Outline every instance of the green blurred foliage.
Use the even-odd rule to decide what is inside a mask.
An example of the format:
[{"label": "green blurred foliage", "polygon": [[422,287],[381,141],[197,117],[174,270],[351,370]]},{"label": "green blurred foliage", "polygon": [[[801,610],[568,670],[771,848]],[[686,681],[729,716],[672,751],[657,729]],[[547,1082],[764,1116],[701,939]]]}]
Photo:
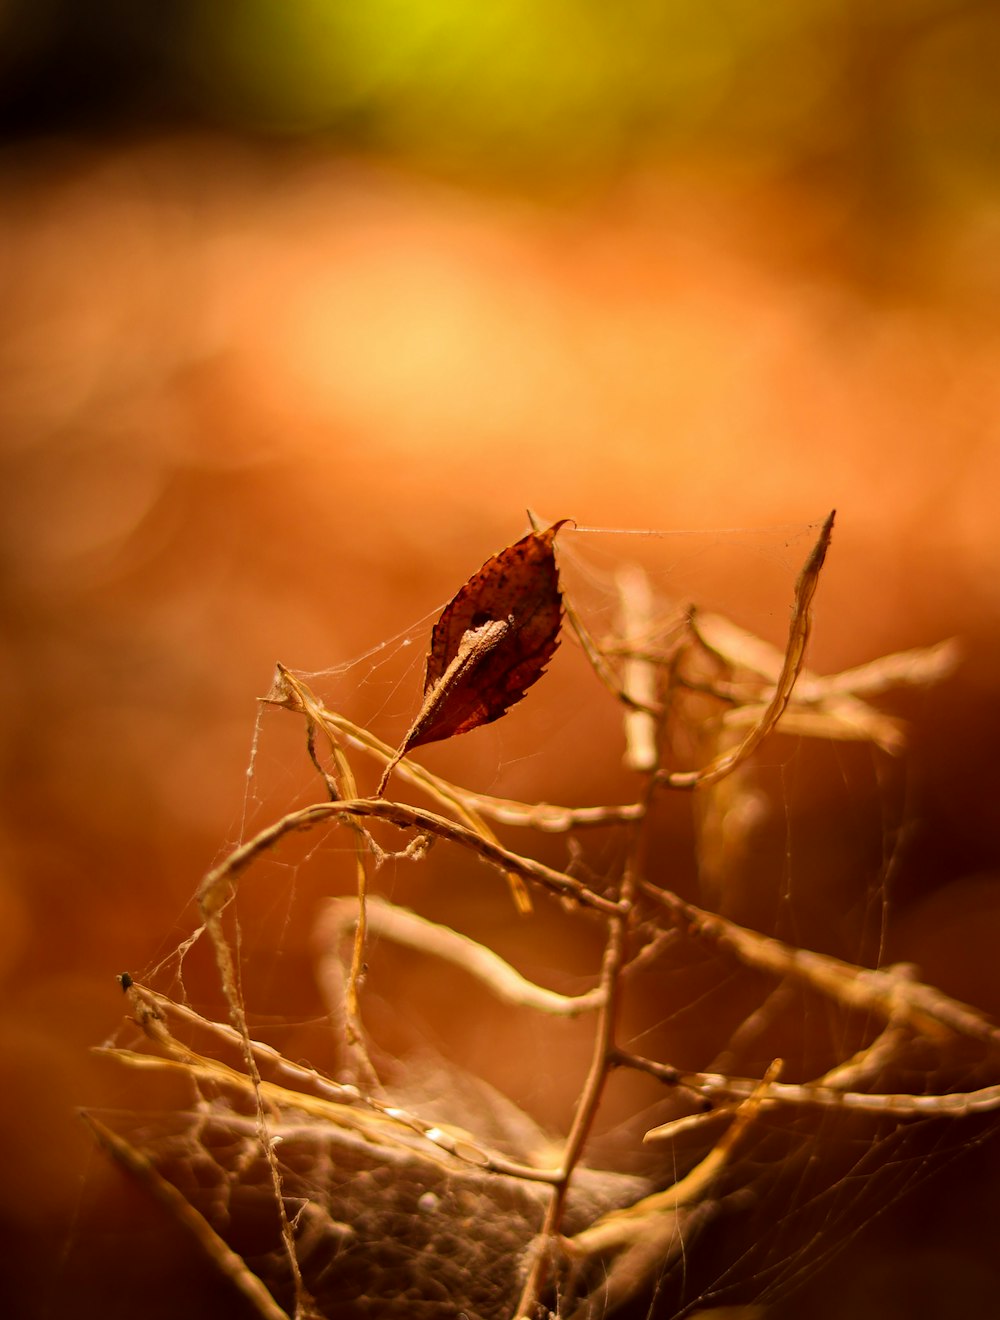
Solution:
[{"label": "green blurred foliage", "polygon": [[708,153],[752,169],[795,171],[840,183],[851,179],[890,198],[920,202],[996,187],[1000,108],[995,81],[1000,62],[1000,5],[949,0],[890,0],[877,6],[847,0],[773,1],[721,0],[709,5],[692,0],[507,0],[478,4],[448,0],[372,0],[362,5],[336,0],[220,0],[193,10],[184,56],[189,73],[196,72],[214,111],[233,123],[281,133],[325,133],[370,149],[482,177],[525,176],[559,181],[604,174],[626,165]]},{"label": "green blurred foliage", "polygon": [[131,131],[172,122],[217,124],[246,133],[318,139],[471,179],[573,187],[626,170],[689,162],[797,180],[844,195],[867,213],[924,212],[996,194],[1000,160],[1000,6],[993,0],[725,0],[482,0],[171,0],[108,0],[96,8],[71,0],[0,0],[0,133],[110,126]]}]

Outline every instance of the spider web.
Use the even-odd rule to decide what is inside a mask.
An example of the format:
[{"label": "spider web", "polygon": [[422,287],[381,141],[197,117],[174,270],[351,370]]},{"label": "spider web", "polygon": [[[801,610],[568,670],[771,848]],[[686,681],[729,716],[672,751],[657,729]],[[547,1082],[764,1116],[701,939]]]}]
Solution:
[{"label": "spider web", "polygon": [[[926,688],[953,662],[942,648],[882,660],[832,680],[803,671],[779,727],[749,756],[692,793],[665,781],[725,759],[766,715],[780,673],[793,582],[817,529],[758,532],[561,535],[558,556],[569,618],[548,675],[505,720],[405,759],[382,803],[369,795],[415,711],[426,639],[437,612],[352,662],[308,677],[282,670],[257,722],[242,839],[203,885],[191,936],[127,986],[130,1015],[107,1055],[135,1070],[135,1108],[94,1117],[103,1144],[187,1226],[257,1315],[510,1317],[516,1314],[676,1317],[714,1306],[786,1303],[801,1284],[932,1173],[973,1150],[993,1132],[998,1043],[989,1023],[923,986],[915,970],[888,970],[896,887],[905,879],[908,817],[903,725],[887,711],[894,689]],[[531,915],[518,914],[508,889],[516,865],[533,898]],[[367,941],[356,939],[358,882],[369,892]],[[635,903],[626,921],[614,912],[628,884]],[[691,1185],[681,1202],[664,1205],[668,1188]],[[857,969],[886,969],[869,983]],[[345,815],[343,800],[370,805]]]}]

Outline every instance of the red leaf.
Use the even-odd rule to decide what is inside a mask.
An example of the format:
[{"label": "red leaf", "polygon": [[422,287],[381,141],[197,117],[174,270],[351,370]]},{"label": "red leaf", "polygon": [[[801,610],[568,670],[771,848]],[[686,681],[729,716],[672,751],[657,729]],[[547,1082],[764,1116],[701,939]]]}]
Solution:
[{"label": "red leaf", "polygon": [[561,520],[541,533],[531,533],[490,559],[459,591],[436,623],[426,664],[423,705],[395,756],[386,769],[379,790],[380,794],[395,764],[411,748],[460,734],[500,718],[539,679],[558,644],[563,607],[552,543],[557,531],[567,520]]}]

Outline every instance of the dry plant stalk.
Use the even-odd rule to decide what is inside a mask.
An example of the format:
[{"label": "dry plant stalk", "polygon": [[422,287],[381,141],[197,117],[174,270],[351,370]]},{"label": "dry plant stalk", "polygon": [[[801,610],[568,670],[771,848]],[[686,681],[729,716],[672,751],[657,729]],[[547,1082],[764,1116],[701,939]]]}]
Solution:
[{"label": "dry plant stalk", "polygon": [[[504,555],[491,560],[449,606],[421,715],[399,751],[324,704],[282,665],[266,700],[305,721],[308,754],[323,779],[325,800],[289,812],[232,852],[199,886],[202,925],[184,949],[204,935],[211,943],[229,1022],[213,1022],[153,988],[122,979],[142,1046],[105,1049],[122,1066],[184,1076],[193,1086],[193,1102],[161,1143],[145,1129],[131,1139],[92,1118],[102,1145],[171,1208],[262,1317],[425,1315],[529,1320],[689,1313],[683,1283],[715,1218],[753,1193],[751,1175],[739,1176],[745,1150],[815,1116],[851,1113],[942,1122],[1000,1109],[999,1032],[982,1014],[921,983],[913,968],[865,968],[785,943],[683,899],[662,882],[669,869],[647,853],[647,826],[664,793],[691,791],[707,814],[721,802],[736,822],[751,793],[743,775],[753,754],[776,729],[804,737],[868,742],[882,754],[901,751],[905,731],[868,700],[891,686],[934,683],[956,661],[953,646],[897,655],[827,678],[803,670],[814,598],[833,529],[830,515],[798,579],[787,645],[783,655],[718,617],[689,613],[679,625],[661,625],[648,581],[634,570],[618,575],[620,633],[598,642],[544,560],[549,580],[529,611],[505,584],[501,609],[485,610],[469,592]],[[385,1091],[371,1060],[362,1018],[362,979],[372,935],[460,969],[505,1003],[531,1013],[593,1021],[591,1055],[570,1126],[555,1153],[525,1118],[517,1145],[494,1139],[495,1122],[445,1122]],[[599,679],[622,708],[627,763],[642,781],[634,802],[577,808],[490,798],[449,782],[410,759],[409,748],[465,726],[476,695],[448,685],[490,683],[485,719],[538,676],[555,647],[560,609]],[[292,1061],[250,1034],[232,923],[244,874],[290,835],[346,828],[353,840],[357,895],[328,901],[320,921],[318,981],[343,1034],[348,1083]],[[623,1037],[621,1001],[681,945],[706,947],[714,957],[766,979],[770,988],[730,1038],[729,1055],[751,1050],[798,995],[817,995],[842,1023],[864,1020],[855,1046],[816,1075],[796,1077],[776,1058],[755,1077],[734,1070],[682,1068],[635,1052]],[[383,851],[371,832],[378,821],[396,828],[407,840],[401,855],[421,864],[431,841],[447,841],[506,877],[523,912],[522,892],[556,900],[579,920],[603,926],[604,952],[590,989],[568,996],[536,984],[482,943],[368,893]],[[592,1169],[586,1156],[607,1081],[621,1068],[652,1076],[688,1110],[646,1132],[651,1147],[705,1130],[701,1155],[677,1178]],[[599,826],[625,841],[620,870],[597,881],[541,862],[529,850],[533,832],[576,834]],[[253,1269],[224,1236],[245,1190],[271,1206],[274,1244]],[[691,697],[715,711],[697,729],[706,762],[693,770],[674,766],[668,728]],[[197,1158],[217,1164],[225,1191],[189,1201],[164,1171]],[[948,1057],[975,1050],[981,1085],[963,1088],[948,1073]],[[884,1089],[884,1080],[906,1075],[914,1052],[920,1059],[922,1090]],[[421,806],[382,797],[390,777],[429,801]],[[362,761],[373,761],[382,779],[372,797],[358,791]],[[548,556],[557,525],[514,546]],[[502,844],[488,822],[527,832],[528,847]],[[536,607],[548,612],[527,645]],[[497,653],[520,630],[512,659]],[[493,1102],[478,1092],[484,1117]]]}]

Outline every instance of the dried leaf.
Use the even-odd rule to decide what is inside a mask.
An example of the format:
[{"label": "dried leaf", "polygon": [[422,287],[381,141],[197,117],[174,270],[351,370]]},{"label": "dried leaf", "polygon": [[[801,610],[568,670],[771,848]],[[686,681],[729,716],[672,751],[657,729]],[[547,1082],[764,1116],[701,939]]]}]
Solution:
[{"label": "dried leaf", "polygon": [[562,613],[562,601],[553,549],[554,534],[567,520],[561,520],[542,532],[532,532],[492,558],[462,587],[435,624],[426,664],[423,705],[397,752],[386,768],[377,792],[380,796],[395,764],[411,748],[467,732],[497,719],[518,702],[543,673],[558,644]]}]

